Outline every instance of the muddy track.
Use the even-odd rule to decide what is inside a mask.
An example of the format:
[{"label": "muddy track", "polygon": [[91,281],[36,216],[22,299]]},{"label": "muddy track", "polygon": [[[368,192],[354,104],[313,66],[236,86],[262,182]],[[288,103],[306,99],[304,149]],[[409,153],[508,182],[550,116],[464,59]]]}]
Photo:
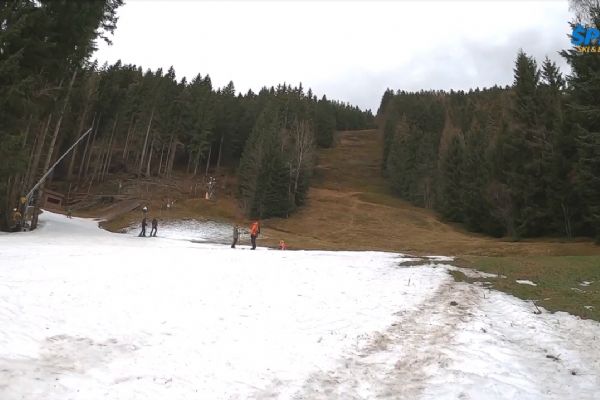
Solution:
[{"label": "muddy track", "polygon": [[[473,285],[455,282],[450,278],[433,292],[429,298],[412,310],[400,310],[395,313],[397,320],[383,332],[375,332],[364,337],[357,337],[357,346],[347,350],[347,354],[336,361],[337,367],[333,369],[316,371],[307,378],[301,389],[292,396],[293,399],[329,400],[333,399],[348,400],[369,398],[388,399],[417,399],[438,371],[446,369],[449,365],[451,359],[447,355],[452,346],[454,335],[461,330],[461,325],[470,321],[473,316],[472,310],[478,306],[481,300],[481,291]],[[265,390],[261,390],[252,398],[261,399],[279,398],[283,383],[276,379]]]},{"label": "muddy track", "polygon": [[356,352],[340,360],[338,369],[328,371],[319,371],[307,379],[301,392],[295,395],[294,399],[363,399],[367,393],[376,390],[376,398],[387,399],[415,399],[427,387],[429,378],[435,375],[438,370],[445,369],[449,362],[446,352],[451,346],[453,336],[461,324],[468,322],[472,316],[471,310],[480,302],[480,292],[471,285],[457,283],[449,280],[434,292],[428,300],[420,304],[417,309],[409,311],[402,310],[397,312],[399,319],[384,332],[375,332],[368,343]]},{"label": "muddy track", "polygon": [[399,319],[384,332],[375,332],[368,343],[360,348],[357,352],[338,361],[339,367],[334,370],[317,372],[307,379],[301,392],[295,395],[294,399],[363,399],[368,392],[376,391],[376,398],[387,399],[416,399],[428,384],[428,381],[438,370],[448,368],[449,359],[445,353],[451,346],[453,336],[461,324],[468,322],[472,316],[471,310],[480,302],[480,292],[471,285],[457,283],[449,280],[432,293],[429,299],[410,312],[402,310],[397,312]]}]

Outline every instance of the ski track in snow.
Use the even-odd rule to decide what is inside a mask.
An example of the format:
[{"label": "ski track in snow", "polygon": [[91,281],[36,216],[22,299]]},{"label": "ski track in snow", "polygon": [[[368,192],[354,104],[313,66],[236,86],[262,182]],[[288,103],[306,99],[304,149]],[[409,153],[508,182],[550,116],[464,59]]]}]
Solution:
[{"label": "ski track in snow", "polygon": [[378,252],[241,251],[218,245],[198,244],[185,241],[112,234],[98,229],[94,222],[45,212],[42,216],[43,226],[35,232],[0,236],[0,399],[231,399],[600,399],[600,324],[561,313],[535,315],[533,305],[506,294],[453,280],[448,273],[452,259],[436,256],[423,266],[401,266],[410,257]]}]

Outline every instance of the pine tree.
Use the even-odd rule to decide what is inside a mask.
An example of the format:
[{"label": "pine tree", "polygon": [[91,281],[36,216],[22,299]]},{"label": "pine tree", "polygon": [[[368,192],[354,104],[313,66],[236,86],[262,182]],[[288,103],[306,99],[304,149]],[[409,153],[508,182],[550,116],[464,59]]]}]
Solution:
[{"label": "pine tree", "polygon": [[462,168],[462,174],[463,182],[461,199],[464,215],[464,222],[470,230],[489,233],[490,207],[487,203],[485,193],[489,179],[488,174],[488,169],[486,157],[486,133],[482,130],[477,131],[472,130],[465,133],[465,147]]},{"label": "pine tree", "polygon": [[[580,53],[572,49],[561,53],[571,67],[571,74],[568,78],[569,86],[569,99],[570,117],[573,123],[573,132],[576,138],[577,160],[575,167],[574,176],[578,197],[581,199],[582,217],[585,225],[582,229],[584,233],[596,236],[600,241],[600,106],[598,102],[600,95],[600,58],[595,53]],[[585,8],[584,11],[592,26],[600,27],[600,7],[596,4]]]},{"label": "pine tree", "polygon": [[440,210],[445,219],[454,222],[461,222],[464,220],[463,209],[463,198],[462,194],[464,190],[463,186],[465,184],[463,176],[464,154],[463,146],[460,136],[456,135],[451,141],[443,162],[442,170],[441,201]]},{"label": "pine tree", "polygon": [[383,140],[384,138],[383,146],[382,169],[384,174],[386,174],[387,170],[389,155],[394,139],[396,135],[396,128],[398,124],[398,117],[395,110],[391,110],[388,114],[384,124],[383,133]]},{"label": "pine tree", "polygon": [[336,126],[336,120],[334,112],[326,97],[324,95],[323,98],[317,102],[315,113],[315,131],[316,141],[319,147],[326,148],[331,147],[333,144],[334,133]]},{"label": "pine tree", "polygon": [[540,72],[534,59],[527,56],[522,50],[518,55],[515,64],[515,77],[513,86],[515,94],[513,113],[514,122],[513,127],[509,130],[507,140],[503,143],[508,147],[504,150],[507,157],[504,161],[504,166],[508,185],[511,191],[514,206],[516,227],[515,234],[519,236],[538,235],[543,234],[548,222],[546,190],[542,177],[543,171],[542,163],[544,131],[539,115],[540,111],[540,103],[538,89],[540,78]]},{"label": "pine tree", "polygon": [[263,111],[258,118],[247,142],[240,163],[238,178],[239,186],[239,195],[244,209],[249,216],[263,218],[270,216],[272,212],[279,212],[278,208],[272,209],[279,199],[287,203],[287,180],[283,183],[280,177],[280,171],[286,171],[281,162],[279,134],[281,128],[278,109],[271,103]]}]

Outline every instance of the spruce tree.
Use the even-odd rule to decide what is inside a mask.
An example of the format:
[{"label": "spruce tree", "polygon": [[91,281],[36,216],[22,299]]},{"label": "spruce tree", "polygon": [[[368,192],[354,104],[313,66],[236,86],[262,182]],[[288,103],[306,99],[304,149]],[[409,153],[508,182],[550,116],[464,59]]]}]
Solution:
[{"label": "spruce tree", "polygon": [[463,186],[465,184],[463,176],[464,154],[463,146],[460,136],[456,135],[451,141],[442,164],[442,173],[441,192],[439,195],[441,199],[440,211],[445,219],[454,222],[461,222],[464,220],[463,209],[463,198],[462,194],[464,190]]},{"label": "spruce tree", "polygon": [[323,98],[317,102],[315,113],[315,125],[316,141],[319,147],[326,148],[331,147],[333,143],[334,132],[336,128],[336,120],[334,112],[326,97],[324,95]]},{"label": "spruce tree", "polygon": [[[582,216],[584,225],[582,229],[584,233],[596,236],[600,241],[600,105],[598,101],[600,97],[600,57],[595,53],[579,53],[574,48],[561,53],[571,67],[571,74],[568,78],[569,86],[569,106],[573,132],[576,138],[577,160],[575,165],[574,178],[578,196],[581,200]],[[596,28],[600,27],[600,8],[597,3],[583,9],[586,18]]]}]

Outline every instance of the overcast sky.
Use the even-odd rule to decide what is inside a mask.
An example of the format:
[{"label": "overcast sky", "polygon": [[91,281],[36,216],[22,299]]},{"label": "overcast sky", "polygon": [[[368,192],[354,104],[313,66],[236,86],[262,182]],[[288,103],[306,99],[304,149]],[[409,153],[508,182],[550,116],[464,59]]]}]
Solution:
[{"label": "overcast sky", "polygon": [[319,96],[324,95],[376,111],[385,88],[412,90],[429,89],[458,89],[511,84],[514,59],[519,48],[541,60],[546,56],[556,61],[564,72],[567,67],[557,52],[570,46],[568,22],[571,18],[566,0],[542,1],[340,1],[207,1],[128,0],[118,13],[119,19],[112,46],[101,45],[95,56],[100,62],[120,60],[154,69],[174,65],[178,78],[209,74],[214,86],[224,86],[232,79],[237,90],[243,92],[286,82],[295,85],[301,81],[305,89],[311,88]]}]

